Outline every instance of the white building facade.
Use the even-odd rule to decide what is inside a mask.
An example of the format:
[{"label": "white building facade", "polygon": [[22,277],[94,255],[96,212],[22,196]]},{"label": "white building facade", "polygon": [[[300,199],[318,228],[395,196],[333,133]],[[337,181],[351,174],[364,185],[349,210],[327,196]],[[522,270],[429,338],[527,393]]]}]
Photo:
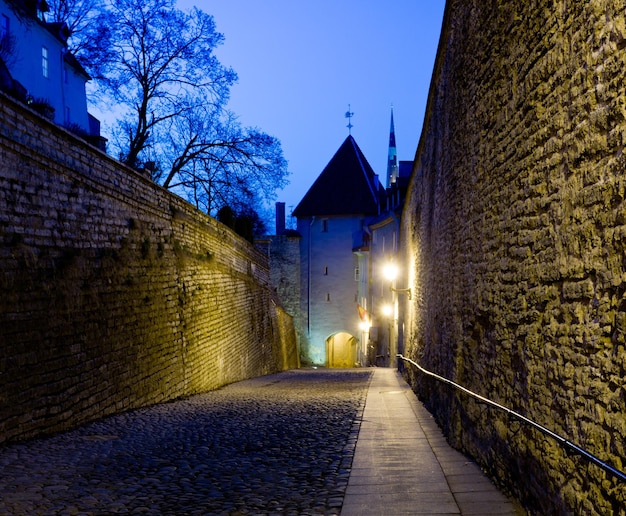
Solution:
[{"label": "white building facade", "polygon": [[332,367],[353,367],[366,364],[363,354],[362,332],[359,315],[359,288],[363,272],[354,251],[363,247],[366,223],[370,217],[378,215],[382,190],[377,178],[352,136],[348,136],[342,145],[294,211],[297,221],[297,231],[301,234],[300,260],[301,266],[300,281],[302,326],[301,347],[302,363]]},{"label": "white building facade", "polygon": [[347,216],[298,218],[298,232],[302,235],[301,244],[301,311],[304,323],[306,358],[308,362],[317,365],[327,365],[333,367],[353,367],[361,362],[359,353],[360,345],[360,329],[357,304],[357,297],[360,275],[353,253],[352,246],[354,235],[362,232],[364,218]]},{"label": "white building facade", "polygon": [[[401,288],[403,281],[403,266],[398,260],[401,213],[413,162],[397,162],[392,113],[387,177],[389,184],[384,189],[352,136],[347,138],[293,212],[297,219],[297,231],[300,235],[300,316],[302,322],[300,340],[302,363],[328,367],[397,366],[396,355],[400,350],[402,335],[402,307],[409,294]],[[383,274],[388,265],[395,265],[400,274],[391,280]]]},{"label": "white building facade", "polygon": [[31,102],[46,101],[54,111],[52,117],[55,123],[66,127],[75,126],[90,134],[90,124],[85,86],[90,77],[67,48],[68,28],[62,23],[49,23],[44,20],[46,6],[45,2],[33,0],[0,0],[0,40],[2,44],[1,57],[12,78],[17,81],[25,88]]}]

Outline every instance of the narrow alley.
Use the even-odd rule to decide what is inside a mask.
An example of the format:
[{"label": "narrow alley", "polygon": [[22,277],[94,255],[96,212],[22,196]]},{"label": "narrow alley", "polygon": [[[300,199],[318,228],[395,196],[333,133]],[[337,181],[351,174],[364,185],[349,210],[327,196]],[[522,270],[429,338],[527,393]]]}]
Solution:
[{"label": "narrow alley", "polygon": [[0,515],[87,515],[120,514],[180,515],[341,514],[347,515],[386,514],[515,514],[513,504],[493,486],[476,465],[449,447],[434,422],[399,374],[391,368],[364,369],[301,369],[235,383],[219,390],[103,419],[66,433],[0,448]]}]

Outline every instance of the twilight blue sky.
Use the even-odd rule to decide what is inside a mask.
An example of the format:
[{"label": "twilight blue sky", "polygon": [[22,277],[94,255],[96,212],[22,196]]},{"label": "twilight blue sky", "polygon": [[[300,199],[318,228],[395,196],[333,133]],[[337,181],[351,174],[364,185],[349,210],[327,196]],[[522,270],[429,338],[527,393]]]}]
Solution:
[{"label": "twilight blue sky", "polygon": [[349,104],[354,115],[352,134],[376,173],[385,181],[390,115],[393,104],[398,155],[399,160],[413,159],[419,139],[446,0],[196,0],[178,0],[178,7],[186,10],[194,5],[213,16],[218,30],[226,39],[216,52],[222,64],[232,67],[240,78],[232,88],[229,106],[244,126],[254,126],[279,139],[289,165],[290,185],[278,193],[277,200],[286,203],[288,217],[348,135],[346,114]]},{"label": "twilight blue sky", "polygon": [[212,15],[225,40],[216,53],[221,62],[237,71],[240,80],[231,90],[230,109],[236,113],[244,126],[255,126],[281,140],[284,156],[289,161],[290,185],[278,194],[277,200],[286,202],[288,214],[299,202],[348,134],[346,114],[349,103],[354,114],[352,134],[377,174],[385,181],[390,113],[393,104],[398,154],[400,161],[413,159],[419,139],[446,0],[178,0],[178,7],[184,10],[194,5]]}]

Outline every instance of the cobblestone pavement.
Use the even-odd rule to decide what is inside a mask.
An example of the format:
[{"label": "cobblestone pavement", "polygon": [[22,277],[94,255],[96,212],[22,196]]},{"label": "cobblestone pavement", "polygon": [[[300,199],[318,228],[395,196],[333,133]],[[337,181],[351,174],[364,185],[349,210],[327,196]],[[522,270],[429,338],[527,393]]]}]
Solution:
[{"label": "cobblestone pavement", "polygon": [[111,417],[53,437],[0,447],[0,515],[93,515],[120,514],[183,515],[340,514],[371,372],[367,370],[310,370],[302,369],[263,377],[233,384],[222,389],[180,400]]}]

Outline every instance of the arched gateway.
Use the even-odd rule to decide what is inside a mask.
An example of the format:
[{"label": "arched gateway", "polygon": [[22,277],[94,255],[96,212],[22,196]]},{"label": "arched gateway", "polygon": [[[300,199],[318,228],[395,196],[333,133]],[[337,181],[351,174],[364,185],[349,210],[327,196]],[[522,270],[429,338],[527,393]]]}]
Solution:
[{"label": "arched gateway", "polygon": [[326,347],[327,367],[332,368],[351,368],[357,366],[357,348],[358,340],[352,335],[345,332],[339,332],[329,336],[326,340]]}]

